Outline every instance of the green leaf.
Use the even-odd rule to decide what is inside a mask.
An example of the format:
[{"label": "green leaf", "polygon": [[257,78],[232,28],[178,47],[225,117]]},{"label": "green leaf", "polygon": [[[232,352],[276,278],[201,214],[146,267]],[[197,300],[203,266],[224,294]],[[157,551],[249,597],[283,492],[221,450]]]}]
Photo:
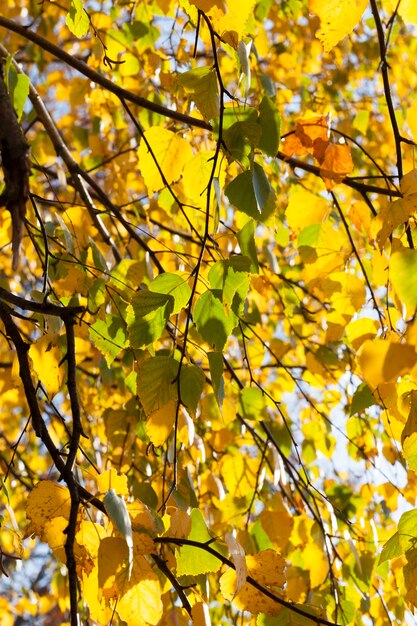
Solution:
[{"label": "green leaf", "polygon": [[231,309],[237,316],[242,313],[243,307],[249,288],[250,276],[249,278],[250,259],[242,255],[236,255],[224,261],[217,261],[210,270],[208,276],[212,289],[217,290],[222,290],[222,301],[226,313],[229,314]]},{"label": "green leaf", "polygon": [[111,272],[110,282],[118,289],[125,287],[136,289],[138,289],[145,275],[145,265],[139,261],[128,259],[123,259]]},{"label": "green leaf", "polygon": [[222,351],[229,336],[232,332],[237,322],[237,318],[233,314],[227,315],[221,300],[222,292],[218,290],[208,290],[199,297],[194,308],[194,322],[198,331],[205,341],[211,345],[217,350]]},{"label": "green leaf", "polygon": [[278,151],[280,136],[280,117],[277,108],[271,99],[265,96],[262,100],[259,106],[259,121],[262,131],[258,147],[263,152],[269,156],[275,157]]},{"label": "green leaf", "polygon": [[223,360],[223,356],[221,352],[208,352],[207,354],[209,362],[210,372],[213,389],[216,397],[217,402],[221,410],[223,402],[224,396],[224,386],[223,371],[224,367]]},{"label": "green leaf", "polygon": [[367,383],[363,382],[365,383],[361,383],[354,393],[352,399],[350,410],[350,416],[352,416],[375,404],[375,399]]},{"label": "green leaf", "polygon": [[260,220],[260,214],[256,200],[252,182],[252,173],[248,170],[239,175],[228,184],[225,190],[225,194],[229,200],[231,204],[244,213],[257,220]]},{"label": "green leaf", "polygon": [[205,119],[209,120],[218,116],[220,111],[219,104],[219,95],[218,84],[215,69],[206,66],[202,66],[185,72],[179,76],[178,81],[181,86],[188,92]]},{"label": "green leaf", "polygon": [[102,304],[104,304],[105,300],[106,283],[104,279],[98,278],[92,283],[91,287],[88,292],[88,308],[90,312],[95,313]]},{"label": "green leaf", "polygon": [[107,314],[105,320],[98,320],[89,328],[89,336],[95,346],[105,357],[108,368],[126,345],[126,337],[123,322],[119,316]]},{"label": "green leaf", "polygon": [[[187,575],[194,576],[211,572],[217,572],[221,566],[221,561],[201,548],[185,545],[179,549],[176,560],[177,562],[177,576]],[[191,521],[192,525],[190,534],[188,539],[199,542],[203,544],[212,540],[203,517],[199,509],[193,509],[191,512]],[[217,550],[216,544],[211,542],[210,546]]]},{"label": "green leaf", "polygon": [[180,388],[181,400],[191,414],[195,417],[197,406],[202,394],[205,381],[205,375],[201,368],[192,364],[182,367],[180,377]]},{"label": "green leaf", "polygon": [[264,395],[260,389],[256,387],[246,387],[241,391],[240,398],[240,403],[242,414],[245,419],[258,421],[263,419],[265,416],[265,408],[266,408]]},{"label": "green leaf", "polygon": [[398,534],[399,542],[404,552],[406,552],[408,549],[416,547],[417,543],[417,509],[413,509],[413,510],[405,512],[401,517],[398,524]]},{"label": "green leaf", "polygon": [[417,284],[415,278],[417,274],[417,251],[412,249],[407,249],[392,254],[389,266],[389,274],[392,285],[399,299],[405,304],[409,315],[413,314],[417,307]]},{"label": "green leaf", "polygon": [[127,308],[127,314],[126,319],[131,347],[138,348],[149,345],[161,337],[173,308],[174,302],[174,298],[168,294],[162,294],[149,291],[141,291],[134,296],[131,303]]},{"label": "green leaf", "polygon": [[70,8],[66,17],[66,23],[71,32],[77,37],[81,38],[85,36],[89,29],[90,22],[88,16],[84,10],[82,0],[71,0]]},{"label": "green leaf", "polygon": [[[226,155],[230,163],[236,160],[240,162],[244,162],[244,160],[252,150],[258,146],[262,131],[256,120],[256,116],[253,112],[252,119],[245,121],[239,121],[235,123],[223,133],[223,140],[227,150]],[[250,165],[248,160],[244,164]]]},{"label": "green leaf", "polygon": [[149,289],[153,292],[157,292],[160,294],[168,294],[172,296],[174,300],[172,314],[176,314],[183,308],[187,306],[191,295],[191,290],[187,282],[177,274],[167,272],[162,274],[161,274],[154,279],[149,286]]},{"label": "green leaf", "polygon": [[231,203],[239,210],[253,218],[261,221],[266,220],[273,211],[275,202],[275,195],[263,169],[260,165],[255,163],[253,167],[253,172],[249,171],[244,172],[231,181],[225,190],[225,194]]},{"label": "green leaf", "polygon": [[378,561],[379,565],[388,560],[401,556],[405,552],[401,545],[398,532],[396,532],[384,545]]},{"label": "green leaf", "polygon": [[146,360],[140,365],[137,380],[137,392],[146,415],[148,416],[153,412],[164,406],[171,400],[177,400],[177,387],[176,378],[178,371],[178,361],[168,356],[156,356]]},{"label": "green leaf", "polygon": [[255,229],[255,224],[254,220],[249,220],[241,230],[237,233],[237,237],[242,254],[248,257],[251,261],[250,272],[253,273],[259,273],[259,268],[257,254],[254,237]]},{"label": "green leaf", "polygon": [[8,70],[7,88],[12,100],[13,106],[19,122],[20,121],[27,98],[29,94],[30,80],[26,74],[21,74],[17,73],[13,65],[10,63]]},{"label": "green leaf", "polygon": [[258,210],[261,213],[268,203],[270,203],[274,197],[274,193],[266,175],[263,169],[259,164],[255,163],[253,170],[253,187]]}]

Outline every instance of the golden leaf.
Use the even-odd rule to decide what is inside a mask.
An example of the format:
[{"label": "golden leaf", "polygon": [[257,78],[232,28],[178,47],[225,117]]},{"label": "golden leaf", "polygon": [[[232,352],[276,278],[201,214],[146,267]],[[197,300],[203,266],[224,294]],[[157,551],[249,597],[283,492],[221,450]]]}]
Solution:
[{"label": "golden leaf", "polygon": [[368,0],[309,0],[309,11],[319,16],[321,24],[321,28],[316,34],[323,45],[324,51],[328,52],[347,35],[354,29],[360,20],[368,4]]},{"label": "golden leaf", "polygon": [[70,493],[68,489],[49,480],[39,482],[29,495],[26,510],[26,517],[30,520],[30,524],[26,532],[26,536],[36,534],[42,538],[45,528],[46,523],[55,517],[62,517],[68,520],[71,506]]},{"label": "golden leaf", "polygon": [[192,157],[192,151],[189,142],[169,130],[159,127],[152,127],[145,131],[138,150],[139,166],[147,188],[150,195],[159,190],[164,188],[165,184],[157,167],[154,159],[148,148],[149,144],[153,154],[158,163],[166,182],[169,184],[179,180],[185,163]]},{"label": "golden leaf", "polygon": [[365,379],[371,387],[375,388],[379,385],[395,380],[400,376],[409,371],[417,363],[417,353],[412,345],[395,343],[388,340],[375,339],[365,341],[358,354],[358,362]]},{"label": "golden leaf", "polygon": [[30,346],[29,353],[32,363],[33,368],[37,376],[44,386],[49,397],[52,398],[60,389],[63,383],[65,372],[65,368],[60,364],[62,360],[62,355],[57,343],[58,339],[58,335],[52,335],[46,334]]},{"label": "golden leaf", "polygon": [[154,446],[159,446],[163,445],[171,433],[175,421],[175,417],[178,403],[175,399],[171,399],[168,403],[162,406],[158,409],[152,412],[149,416],[146,423],[146,431]]}]

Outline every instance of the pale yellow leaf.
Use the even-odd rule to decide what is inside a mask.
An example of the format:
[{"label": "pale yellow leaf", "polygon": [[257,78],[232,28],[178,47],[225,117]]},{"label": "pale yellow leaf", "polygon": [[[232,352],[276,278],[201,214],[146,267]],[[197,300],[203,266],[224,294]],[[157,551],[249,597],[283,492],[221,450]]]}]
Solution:
[{"label": "pale yellow leaf", "polygon": [[[280,604],[269,598],[255,588],[247,581],[238,594],[236,594],[236,587],[237,583],[235,570],[230,569],[221,576],[220,583],[221,591],[226,600],[232,601],[238,609],[248,611],[254,614],[262,612],[268,615],[278,615],[281,608]],[[267,587],[282,587],[285,581],[284,571],[285,567],[285,560],[276,552],[272,550],[265,550],[253,555],[248,555],[246,558],[248,574],[260,584]]]},{"label": "pale yellow leaf", "polygon": [[118,495],[127,496],[129,492],[128,491],[127,476],[118,474],[115,469],[109,469],[111,470],[106,470],[99,475],[96,480],[98,489],[99,489],[100,493],[106,493],[110,489],[114,489]]},{"label": "pale yellow leaf", "polygon": [[309,225],[322,222],[328,215],[331,209],[328,202],[323,198],[299,186],[294,186],[290,188],[289,197],[289,203],[285,213],[287,222],[291,230],[298,233],[301,229]]},{"label": "pale yellow leaf", "polygon": [[[149,195],[164,188],[167,183],[169,185],[179,180],[185,163],[192,157],[192,151],[190,143],[173,132],[161,127],[152,127],[145,131],[144,136],[141,140],[138,151],[139,165]],[[164,182],[160,172],[155,162],[155,158],[157,162],[166,182]],[[148,143],[153,154],[153,157],[147,145]]]},{"label": "pale yellow leaf", "polygon": [[63,365],[60,365],[63,356],[58,346],[58,335],[52,335],[46,334],[30,346],[29,353],[32,363],[33,369],[45,388],[48,395],[51,398],[59,391],[63,383],[65,374],[65,369]]},{"label": "pale yellow leaf", "polygon": [[325,580],[329,571],[329,561],[322,548],[313,541],[311,539],[307,544],[303,551],[303,561],[306,569],[309,571],[311,588],[315,588],[321,585]]},{"label": "pale yellow leaf", "polygon": [[328,52],[357,26],[368,4],[368,0],[309,0],[309,11],[319,16],[321,24],[320,28],[316,35],[322,43],[325,52]]}]

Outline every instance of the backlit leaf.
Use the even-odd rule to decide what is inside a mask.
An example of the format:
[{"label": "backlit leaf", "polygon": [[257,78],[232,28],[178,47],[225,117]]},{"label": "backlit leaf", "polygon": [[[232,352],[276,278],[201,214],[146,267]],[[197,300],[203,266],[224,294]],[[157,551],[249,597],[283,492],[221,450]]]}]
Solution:
[{"label": "backlit leaf", "polygon": [[69,11],[66,18],[66,23],[71,32],[77,37],[81,38],[85,36],[89,29],[90,22],[88,16],[83,8],[83,4],[82,0],[71,0]]},{"label": "backlit leaf", "polygon": [[[161,173],[168,185],[179,179],[185,164],[192,156],[190,144],[184,139],[169,130],[158,127],[152,127],[145,131],[144,137],[141,140],[138,152],[139,166],[147,188],[151,195],[155,192],[162,189],[165,185]],[[154,158],[150,152],[147,143],[151,148]],[[159,166],[160,172],[155,163],[155,158]]]},{"label": "backlit leaf", "polygon": [[27,535],[34,534],[42,536],[44,532],[46,523],[56,517],[62,517],[68,520],[70,511],[71,503],[70,494],[68,489],[52,481],[45,480],[38,483],[29,496],[26,507],[26,515],[30,522],[29,528],[27,530]]},{"label": "backlit leaf", "polygon": [[130,345],[135,348],[143,347],[155,341],[162,335],[174,305],[174,298],[169,294],[161,294],[150,291],[140,290],[133,298],[127,309],[126,321],[128,326]]},{"label": "backlit leaf", "polygon": [[414,366],[417,361],[417,354],[413,346],[405,344],[394,343],[387,340],[377,339],[366,341],[362,346],[358,355],[358,361],[364,376],[371,388],[375,388],[379,385],[396,379]]},{"label": "backlit leaf", "polygon": [[[200,548],[188,545],[184,545],[179,550],[177,554],[177,576],[187,575],[196,576],[200,574],[205,574],[209,572],[217,572],[221,566],[221,561],[216,557]],[[191,512],[191,531],[188,539],[199,542],[203,544],[211,540],[205,521],[199,509],[193,509]],[[216,550],[216,545],[213,541],[210,546]]]},{"label": "backlit leaf", "polygon": [[320,17],[321,27],[317,34],[317,36],[323,44],[324,51],[328,52],[356,27],[362,16],[367,5],[367,0],[309,0],[309,10]]},{"label": "backlit leaf", "polygon": [[389,266],[389,274],[392,285],[399,298],[406,306],[408,314],[412,315],[417,307],[417,286],[414,279],[417,269],[417,251],[407,249],[405,250],[396,252],[392,254]]},{"label": "backlit leaf", "polygon": [[214,68],[204,67],[199,67],[185,72],[179,76],[178,81],[193,100],[205,119],[209,120],[215,118],[219,113],[219,94],[216,74]]}]

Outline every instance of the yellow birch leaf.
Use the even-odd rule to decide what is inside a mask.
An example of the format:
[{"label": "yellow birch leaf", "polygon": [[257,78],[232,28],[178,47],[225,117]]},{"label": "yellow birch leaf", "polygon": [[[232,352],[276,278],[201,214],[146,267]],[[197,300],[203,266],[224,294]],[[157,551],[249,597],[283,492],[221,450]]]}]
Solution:
[{"label": "yellow birch leaf", "polygon": [[61,516],[57,516],[46,522],[44,528],[42,535],[42,540],[46,542],[54,552],[55,557],[63,563],[66,563],[65,543],[66,543],[67,536],[64,531],[65,531],[68,525],[68,519]]},{"label": "yellow birch leaf", "polygon": [[79,545],[84,547],[91,558],[96,558],[97,556],[101,538],[102,539],[106,536],[106,532],[103,526],[100,525],[88,520],[82,520],[79,525],[79,529],[76,534],[76,540]]},{"label": "yellow birch leaf", "polygon": [[328,216],[330,209],[327,201],[323,198],[314,194],[300,186],[295,186],[290,188],[289,199],[289,203],[285,212],[287,222],[291,230],[298,233],[301,229],[311,224],[320,223]]},{"label": "yellow birch leaf", "polygon": [[349,323],[346,327],[346,334],[349,341],[355,350],[359,350],[360,347],[366,340],[373,339],[376,335],[379,326],[375,320],[368,318],[359,318]]},{"label": "yellow birch leaf", "polygon": [[260,516],[262,527],[275,547],[281,551],[286,549],[294,524],[294,519],[284,505],[282,504],[282,509],[277,511],[263,510]]},{"label": "yellow birch leaf", "polygon": [[417,5],[415,0],[402,0],[398,5],[394,3],[394,8],[398,7],[398,12],[406,24],[407,25],[412,24],[417,26]]},{"label": "yellow birch leaf", "polygon": [[179,180],[185,163],[192,157],[192,150],[189,142],[169,130],[159,127],[152,127],[145,131],[144,136],[141,140],[138,152],[139,164],[142,175],[149,194],[151,196],[155,192],[164,188],[165,184],[157,167],[154,159],[148,148],[148,143],[167,183],[170,184]]},{"label": "yellow birch leaf", "polygon": [[[230,568],[220,579],[220,586],[222,594],[226,600],[232,601],[238,609],[248,611],[254,614],[260,613],[260,612],[275,616],[279,614],[281,608],[280,604],[269,598],[255,588],[247,581],[240,592],[236,595],[236,572]],[[253,555],[247,555],[246,560],[248,571],[248,575],[255,579],[258,583],[279,594],[276,590],[271,588],[281,588],[285,581],[284,571],[285,567],[285,561],[278,553],[273,550],[265,550]]]},{"label": "yellow birch leaf", "polygon": [[83,569],[81,576],[79,577],[83,599],[88,607],[90,619],[94,620],[100,626],[108,626],[111,622],[113,610],[109,605],[108,607],[101,593],[98,580],[98,567],[96,566],[88,575]]},{"label": "yellow birch leaf", "polygon": [[174,424],[177,407],[177,402],[175,399],[171,399],[168,403],[162,406],[150,414],[146,422],[146,432],[155,447],[163,445],[171,433]]},{"label": "yellow birch leaf", "polygon": [[137,626],[157,625],[161,618],[163,609],[161,597],[161,590],[158,577],[151,568],[147,562],[144,556],[136,556],[135,562],[131,577],[128,583],[126,591],[120,596],[116,606],[116,610],[120,618],[128,624],[134,624]]},{"label": "yellow birch leaf", "polygon": [[395,380],[400,376],[408,372],[417,363],[417,353],[412,345],[395,343],[387,340],[375,339],[373,340],[367,340],[360,349],[357,357],[360,368],[365,379],[373,389],[382,384]]},{"label": "yellow birch leaf", "polygon": [[369,0],[309,0],[309,11],[319,16],[321,24],[321,28],[317,31],[316,35],[323,45],[324,51],[328,52],[347,35],[354,29],[361,19]]},{"label": "yellow birch leaf", "polygon": [[96,479],[98,488],[100,493],[106,493],[110,489],[114,489],[118,495],[126,496],[129,494],[128,489],[127,480],[127,476],[118,474],[114,469],[110,469],[103,472]]},{"label": "yellow birch leaf", "polygon": [[392,234],[395,229],[408,220],[411,216],[417,212],[417,170],[413,170],[403,177],[400,185],[400,189],[404,196],[393,202],[388,202],[373,219],[371,225],[371,235],[375,240],[381,251],[389,236]]},{"label": "yellow birch leaf", "polygon": [[49,480],[39,482],[29,495],[26,510],[26,517],[30,520],[30,524],[26,532],[26,536],[33,534],[42,537],[46,523],[55,517],[62,517],[68,520],[71,506],[70,494],[68,489]]},{"label": "yellow birch leaf", "polygon": [[44,386],[49,397],[52,398],[60,389],[64,381],[65,367],[59,365],[62,360],[62,355],[57,343],[58,339],[58,335],[52,335],[46,334],[30,346],[29,353],[32,363],[33,369],[37,376]]},{"label": "yellow birch leaf", "polygon": [[303,551],[303,560],[305,568],[309,571],[311,588],[315,588],[321,585],[327,577],[329,570],[329,562],[320,546],[311,539],[307,544]]}]

